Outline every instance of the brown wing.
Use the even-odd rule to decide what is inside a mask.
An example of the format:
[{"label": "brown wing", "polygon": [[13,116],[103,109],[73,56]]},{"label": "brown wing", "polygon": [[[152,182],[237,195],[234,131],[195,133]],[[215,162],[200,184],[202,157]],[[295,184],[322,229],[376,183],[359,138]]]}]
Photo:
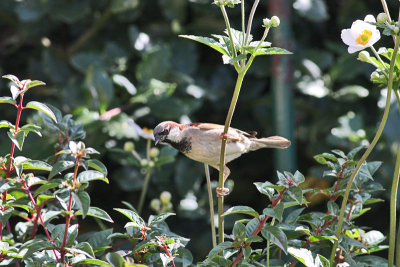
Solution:
[{"label": "brown wing", "polygon": [[[202,130],[206,130],[219,129],[223,130],[224,129],[224,125],[222,125],[211,123],[192,123],[188,126],[197,127]],[[256,137],[257,133],[256,131],[245,132],[235,128],[232,128],[231,126],[230,130],[232,130],[236,131],[241,134],[245,135],[247,137],[252,138]]]}]

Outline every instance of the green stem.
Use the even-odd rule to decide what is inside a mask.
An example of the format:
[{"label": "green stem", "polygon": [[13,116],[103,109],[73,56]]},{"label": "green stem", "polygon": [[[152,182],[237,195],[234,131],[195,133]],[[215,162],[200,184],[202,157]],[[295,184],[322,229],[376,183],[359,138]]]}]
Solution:
[{"label": "green stem", "polygon": [[390,105],[391,94],[393,83],[394,67],[399,47],[400,38],[395,38],[395,45],[392,57],[390,64],[388,86],[386,104],[381,122],[377,131],[374,138],[368,148],[364,153],[360,160],[356,166],[354,171],[351,176],[347,184],[346,190],[344,194],[340,212],[336,234],[337,239],[334,244],[332,248],[330,259],[330,265],[333,266],[335,255],[336,250],[338,246],[338,241],[342,231],[342,227],[343,223],[345,210],[349,195],[352,184],[358,172],[362,165],[373,149],[380,138],[386,123],[388,117]]},{"label": "green stem", "polygon": [[[244,76],[247,71],[242,71],[238,73],[238,77],[236,83],[234,92],[226,119],[224,127],[224,134],[226,135],[230,126],[233,115],[239,95]],[[224,198],[219,196],[218,201],[218,227],[219,243],[224,242],[224,233],[223,202]],[[227,140],[225,136],[222,140],[220,156],[219,175],[219,188],[224,188],[224,176],[225,156],[226,142]]]},{"label": "green stem", "polygon": [[[230,38],[230,42],[232,46],[233,56],[235,59],[237,56],[237,54],[235,44],[233,41],[233,36],[231,30],[229,19],[224,5],[222,4],[220,4],[220,8],[223,15],[227,30],[229,38]],[[233,62],[233,64],[236,70],[238,70],[239,66],[238,62]]]},{"label": "green stem", "polygon": [[395,247],[396,225],[396,211],[397,193],[399,180],[400,162],[400,146],[399,144],[398,149],[397,156],[394,173],[392,184],[391,192],[390,205],[390,227],[389,242],[388,263],[388,267],[392,267],[394,262]]},{"label": "green stem", "polygon": [[396,266],[400,266],[400,224],[399,227],[397,231],[396,246],[396,250],[395,254],[396,260]]},{"label": "green stem", "polygon": [[259,0],[256,0],[253,4],[252,8],[250,12],[247,28],[245,40],[244,44],[247,45],[252,25],[252,23],[257,6],[258,6]]},{"label": "green stem", "polygon": [[[383,73],[387,76],[386,69],[387,71],[387,68],[385,63],[377,52],[373,46],[370,47],[374,54],[382,65],[384,69],[381,69]],[[369,62],[373,64],[373,65],[379,69],[380,69],[380,67],[376,65],[373,61],[371,61]]]},{"label": "green stem", "polygon": [[214,208],[212,191],[210,178],[209,167],[207,164],[204,164],[205,170],[206,179],[207,183],[208,194],[209,200],[210,218],[211,228],[212,238],[213,248],[216,247],[217,243],[216,242],[216,235],[214,219]]},{"label": "green stem", "polygon": [[[151,169],[149,169],[146,174],[145,176],[141,194],[138,207],[138,214],[141,215],[145,199],[147,192],[151,174]],[[150,159],[150,153],[151,143],[151,139],[148,139],[147,142],[146,150],[147,158],[148,162]]]}]

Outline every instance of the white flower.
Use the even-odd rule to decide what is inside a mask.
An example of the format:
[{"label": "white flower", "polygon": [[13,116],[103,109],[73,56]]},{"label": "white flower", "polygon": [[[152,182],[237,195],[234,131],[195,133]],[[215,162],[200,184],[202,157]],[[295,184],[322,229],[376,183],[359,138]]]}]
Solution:
[{"label": "white flower", "polygon": [[349,46],[348,51],[349,53],[353,53],[364,49],[371,46],[377,42],[380,38],[380,34],[379,30],[377,30],[375,26],[367,22],[376,22],[375,18],[371,15],[367,15],[363,21],[357,20],[353,23],[350,29],[344,29],[341,33],[341,37],[344,43]]}]

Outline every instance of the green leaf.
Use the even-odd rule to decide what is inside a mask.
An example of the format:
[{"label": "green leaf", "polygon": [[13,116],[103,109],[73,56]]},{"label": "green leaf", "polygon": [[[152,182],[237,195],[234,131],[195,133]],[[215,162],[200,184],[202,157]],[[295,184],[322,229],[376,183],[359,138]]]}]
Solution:
[{"label": "green leaf", "polygon": [[224,216],[226,216],[232,214],[238,213],[245,214],[258,218],[259,216],[258,212],[253,209],[253,208],[246,206],[236,206],[227,210],[223,215]]},{"label": "green leaf", "polygon": [[236,221],[233,230],[233,234],[235,237],[239,242],[243,242],[246,237],[246,228],[244,224],[243,223]]},{"label": "green leaf", "polygon": [[21,131],[18,131],[17,134],[14,135],[14,133],[10,128],[10,131],[6,133],[10,139],[17,147],[21,152],[22,150],[22,149],[26,135],[25,132]]},{"label": "green leaf", "polygon": [[[87,216],[95,217],[100,219],[106,221],[113,223],[114,222],[111,217],[107,214],[107,212],[99,208],[95,207],[89,207],[88,211],[87,212]],[[79,211],[74,214],[78,215],[82,215],[82,211]]]},{"label": "green leaf", "polygon": [[[25,252],[23,255],[23,259],[27,259],[28,258],[34,253],[38,251],[43,251],[48,250],[55,249],[55,246],[51,244],[48,240],[43,240],[36,239],[28,241],[21,246],[21,251]],[[28,250],[23,250],[26,249]]]},{"label": "green leaf", "polygon": [[253,52],[252,54],[256,56],[263,55],[285,55],[292,54],[292,52],[290,52],[282,48],[274,47],[270,47],[272,48],[260,48],[256,51],[253,50],[255,49],[250,49],[252,50],[248,51],[249,53]]},{"label": "green leaf", "polygon": [[82,213],[82,218],[85,218],[88,212],[90,205],[90,197],[88,193],[82,190],[81,190],[76,193],[73,193],[74,198],[77,205],[78,205],[79,209]]},{"label": "green leaf", "polygon": [[10,207],[5,210],[4,211],[0,210],[0,221],[2,222],[2,226],[5,227],[8,220],[11,216],[14,209],[15,208]]},{"label": "green leaf", "polygon": [[314,259],[311,251],[307,249],[303,248],[301,248],[289,247],[288,250],[289,254],[290,254],[306,266],[315,266],[314,261]]},{"label": "green leaf", "polygon": [[30,81],[26,86],[27,89],[29,89],[33,87],[44,85],[45,85],[47,84],[43,82],[38,80],[32,80],[34,81]]},{"label": "green leaf", "polygon": [[16,101],[11,97],[0,97],[0,103],[6,103],[14,105],[16,105]]},{"label": "green leaf", "polygon": [[51,171],[52,167],[52,166],[47,163],[43,161],[37,160],[33,160],[29,159],[21,163],[21,166],[22,164],[24,170],[38,170],[47,171]]},{"label": "green leaf", "polygon": [[9,75],[3,75],[2,78],[8,79],[13,82],[17,84],[18,84],[19,80],[17,77],[11,74],[7,74]]},{"label": "green leaf", "polygon": [[91,159],[86,161],[86,162],[88,165],[88,166],[101,172],[105,176],[107,176],[107,169],[105,165],[103,163],[96,159]]},{"label": "green leaf", "polygon": [[40,102],[35,101],[31,101],[26,104],[26,108],[34,109],[42,112],[49,116],[56,124],[57,122],[57,120],[55,115],[51,109],[46,105]]},{"label": "green leaf", "polygon": [[104,261],[96,259],[84,259],[75,263],[75,264],[80,265],[89,265],[102,266],[113,267],[112,265]]},{"label": "green leaf", "polygon": [[88,243],[95,249],[105,247],[109,245],[111,241],[108,237],[112,234],[113,230],[114,229],[107,229],[102,231],[93,233],[88,240]]},{"label": "green leaf", "polygon": [[149,223],[149,227],[151,227],[162,222],[168,218],[170,216],[175,215],[175,213],[166,213],[164,214],[163,214],[153,217]]},{"label": "green leaf", "polygon": [[97,180],[101,180],[107,183],[109,183],[108,179],[104,176],[104,174],[98,171],[90,170],[82,172],[78,175],[77,180],[81,183],[86,183],[90,181]]},{"label": "green leaf", "polygon": [[337,240],[336,236],[309,236],[308,239],[310,242],[319,242],[325,240]]},{"label": "green leaf", "polygon": [[298,186],[294,187],[290,187],[288,191],[287,192],[291,198],[293,198],[297,203],[301,205],[303,201],[303,194],[302,189]]},{"label": "green leaf", "polygon": [[110,252],[106,254],[105,259],[113,265],[111,266],[124,266],[124,260],[122,256],[117,253],[113,252]]},{"label": "green leaf", "polygon": [[9,128],[13,130],[15,130],[15,126],[9,122],[5,120],[1,120],[0,123],[0,128]]},{"label": "green leaf", "polygon": [[76,248],[86,252],[89,256],[94,258],[95,256],[93,250],[93,249],[89,243],[87,242],[82,242],[78,244],[74,247]]},{"label": "green leaf", "polygon": [[74,165],[75,167],[75,162],[73,161],[68,161],[58,160],[53,166],[51,171],[49,175],[49,178],[51,178],[58,174],[58,173],[73,167]]},{"label": "green leaf", "polygon": [[210,260],[215,256],[217,255],[222,251],[228,248],[232,245],[232,242],[231,242],[226,241],[219,244],[210,251],[208,255],[208,259]]},{"label": "green leaf", "polygon": [[47,200],[54,199],[54,196],[48,195],[39,195],[37,198],[37,205],[40,206],[46,202]]},{"label": "green leaf", "polygon": [[30,132],[34,132],[35,133],[41,137],[42,135],[40,131],[41,129],[42,128],[38,126],[33,124],[27,124],[23,126],[18,130],[20,131],[24,131],[26,135]]},{"label": "green leaf", "polygon": [[112,0],[111,3],[111,9],[112,13],[118,13],[123,12],[134,9],[138,6],[139,2],[138,0]]},{"label": "green leaf", "polygon": [[133,222],[134,222],[139,225],[145,225],[145,223],[141,217],[135,212],[131,210],[125,209],[115,208],[113,209],[121,213],[131,220]]},{"label": "green leaf", "polygon": [[270,240],[273,244],[274,243],[280,248],[287,254],[287,238],[284,232],[276,226],[266,225],[261,231],[261,233],[266,240]]},{"label": "green leaf", "polygon": [[205,37],[190,35],[179,35],[179,37],[185,38],[199,42],[204,44],[210,47],[224,55],[230,56],[228,52],[225,49],[225,47],[214,39],[213,38]]},{"label": "green leaf", "polygon": [[54,188],[59,187],[59,185],[63,182],[60,180],[54,180],[49,182],[48,182],[39,187],[35,192],[34,197],[35,197],[39,194],[47,190]]}]

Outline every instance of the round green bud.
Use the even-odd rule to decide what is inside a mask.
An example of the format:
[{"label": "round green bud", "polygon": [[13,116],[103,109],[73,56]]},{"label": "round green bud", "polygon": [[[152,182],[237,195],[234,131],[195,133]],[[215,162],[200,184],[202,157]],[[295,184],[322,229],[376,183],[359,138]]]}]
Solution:
[{"label": "round green bud", "polygon": [[159,211],[161,207],[161,203],[159,199],[153,199],[152,201],[151,199],[150,206],[151,208],[156,211]]},{"label": "round green bud", "polygon": [[166,206],[170,203],[172,197],[171,193],[167,191],[163,191],[160,195],[160,199],[162,204]]},{"label": "round green bud", "polygon": [[393,30],[395,34],[398,34],[400,30],[400,28],[396,26],[392,28],[394,29]]},{"label": "round green bud", "polygon": [[271,20],[271,27],[278,27],[280,25],[280,21],[279,17],[275,16],[272,16],[270,22]]},{"label": "round green bud", "polygon": [[143,167],[144,167],[148,166],[149,162],[147,159],[143,159],[140,161],[140,165]]},{"label": "round green bud", "polygon": [[388,22],[388,17],[386,13],[379,13],[377,17],[377,22],[381,24],[384,24],[387,20]]},{"label": "round green bud", "polygon": [[358,59],[363,62],[368,62],[370,57],[369,53],[366,51],[361,51],[359,54]]},{"label": "round green bud", "polygon": [[150,149],[150,157],[154,158],[158,157],[158,156],[160,152],[158,148],[154,147]]},{"label": "round green bud", "polygon": [[373,80],[381,78],[380,77],[379,73],[377,71],[373,71],[375,72],[372,72],[370,77],[372,81]]},{"label": "round green bud", "polygon": [[149,161],[148,166],[151,168],[153,168],[155,165],[154,161]]},{"label": "round green bud", "polygon": [[128,152],[134,150],[135,146],[133,142],[129,141],[127,142],[125,142],[123,147],[124,151]]}]

